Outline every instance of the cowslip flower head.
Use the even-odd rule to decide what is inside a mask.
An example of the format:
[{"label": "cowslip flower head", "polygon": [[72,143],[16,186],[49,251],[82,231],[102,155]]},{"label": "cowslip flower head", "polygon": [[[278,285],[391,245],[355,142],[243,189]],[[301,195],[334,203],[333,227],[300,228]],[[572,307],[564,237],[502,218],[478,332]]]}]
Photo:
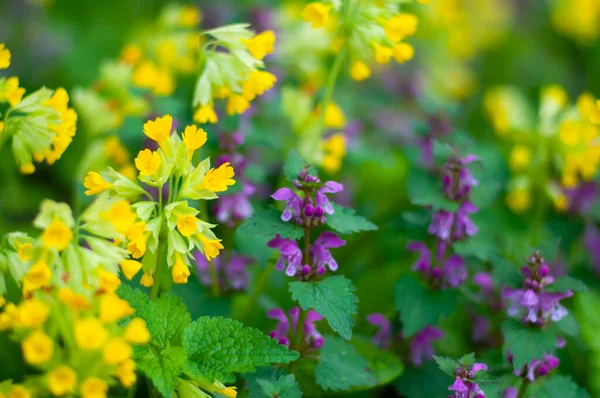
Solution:
[{"label": "cowslip flower head", "polygon": [[[275,329],[270,334],[271,337],[278,340],[280,344],[285,345],[289,347],[291,338],[295,335],[299,319],[300,307],[294,307],[286,314],[281,308],[275,308],[268,311],[267,316],[271,319],[279,321]],[[308,313],[303,325],[304,343],[307,344],[309,349],[314,350],[321,348],[324,344],[324,340],[322,336],[318,331],[314,323],[323,319],[316,311],[311,309]]]},{"label": "cowslip flower head", "polygon": [[331,5],[319,2],[314,2],[305,6],[303,10],[301,15],[303,20],[310,23],[312,28],[321,28],[326,26],[329,22],[329,14],[332,7]]},{"label": "cowslip flower head", "polygon": [[253,57],[257,59],[262,60],[265,56],[270,54],[274,52],[274,47],[276,39],[274,32],[270,30],[259,33],[250,39],[242,39],[242,41],[246,46]]},{"label": "cowslip flower head", "polygon": [[9,49],[5,47],[5,43],[0,43],[0,69],[5,69],[9,67],[10,65],[11,53]]}]

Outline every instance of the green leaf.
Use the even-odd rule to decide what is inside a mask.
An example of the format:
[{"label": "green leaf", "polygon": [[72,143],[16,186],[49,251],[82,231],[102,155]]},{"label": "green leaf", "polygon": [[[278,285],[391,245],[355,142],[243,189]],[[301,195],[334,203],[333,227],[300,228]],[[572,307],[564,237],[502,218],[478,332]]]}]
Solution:
[{"label": "green leaf", "polygon": [[339,391],[361,386],[370,385],[374,383],[372,374],[367,370],[368,364],[364,358],[358,354],[353,346],[339,338],[334,336],[324,336],[325,343],[321,350],[320,361],[317,365],[316,370],[316,380],[319,385],[327,390]]},{"label": "green leaf", "polygon": [[256,382],[260,387],[263,395],[257,394],[251,395],[251,397],[264,397],[287,398],[298,398],[302,397],[302,393],[295,379],[294,375],[286,375],[288,376],[281,375],[276,381],[272,381],[265,379],[257,379]]},{"label": "green leaf", "polygon": [[523,280],[523,277],[520,272],[518,267],[513,263],[505,259],[497,256],[491,258],[491,262],[492,268],[493,279],[498,285],[503,286],[508,286],[515,287],[521,285]]},{"label": "green leaf", "polygon": [[403,397],[414,398],[448,398],[448,387],[453,383],[454,375],[450,377],[443,372],[438,371],[435,364],[430,360],[417,368],[410,367],[393,383],[398,394]]},{"label": "green leaf", "polygon": [[407,190],[411,203],[420,206],[432,206],[433,210],[443,209],[445,210],[455,212],[458,208],[458,204],[447,199],[444,195],[441,188],[441,182],[437,181],[433,181],[431,177],[426,173],[420,170],[414,169],[409,175],[407,181]]},{"label": "green leaf", "polygon": [[436,164],[442,165],[446,162],[452,157],[456,156],[456,151],[448,144],[439,142],[436,139],[433,143],[433,154]]},{"label": "green leaf", "polygon": [[513,367],[517,370],[535,359],[541,359],[545,353],[552,353],[556,347],[556,336],[547,329],[538,329],[528,328],[515,320],[508,320],[502,323],[502,331],[504,335],[506,349],[511,351],[513,358]]},{"label": "green leaf", "polygon": [[491,238],[490,234],[480,230],[478,234],[465,240],[457,242],[453,245],[454,251],[464,257],[471,256],[483,261],[489,260],[497,255],[497,243]]},{"label": "green leaf", "polygon": [[405,337],[410,337],[428,325],[433,325],[437,323],[440,317],[449,315],[455,311],[458,304],[458,295],[456,291],[452,290],[437,290],[433,291],[424,289],[418,280],[413,275],[405,275],[398,280],[395,286],[395,298],[396,308],[400,313],[400,318],[402,322],[402,332]]},{"label": "green leaf", "polygon": [[475,362],[475,353],[470,353],[462,356],[458,361],[461,364],[466,367],[471,367]]},{"label": "green leaf", "polygon": [[285,346],[278,344],[277,340],[273,339],[254,328],[243,327],[243,323],[230,319],[218,317],[214,318],[202,317],[188,325],[183,335],[183,345],[188,351],[188,360],[185,367],[191,372],[206,377],[214,377],[224,382],[234,381],[233,373],[250,372],[257,367],[277,363],[286,363],[297,359],[299,354],[290,350]]},{"label": "green leaf", "polygon": [[535,247],[529,247],[529,251],[528,255],[533,254],[536,250],[539,251],[542,256],[548,262],[553,261],[556,257],[558,253],[560,246],[560,238],[551,239],[547,240],[540,244]]},{"label": "green leaf", "polygon": [[191,317],[181,297],[168,293],[164,294],[157,300],[152,302],[146,294],[138,289],[133,290],[129,285],[121,285],[118,291],[119,295],[128,301],[135,311],[135,315],[145,320],[151,337],[151,343],[161,349],[170,346],[182,345],[182,336],[185,329],[191,321]]},{"label": "green leaf", "polygon": [[488,208],[494,201],[498,195],[502,184],[492,180],[486,179],[484,181],[480,180],[478,185],[474,187],[470,195],[470,201],[476,206],[480,209]]},{"label": "green leaf", "polygon": [[572,313],[568,313],[567,315],[562,318],[559,322],[555,323],[556,327],[561,331],[566,334],[570,336],[576,336],[579,331],[579,327],[575,318]]},{"label": "green leaf", "polygon": [[456,369],[460,366],[459,365],[456,360],[450,358],[438,356],[434,356],[433,358],[436,362],[437,363],[440,370],[441,370],[448,375],[452,377],[455,377],[456,373]]},{"label": "green leaf", "polygon": [[587,286],[581,281],[577,279],[573,278],[569,276],[564,276],[559,278],[545,288],[545,291],[550,292],[558,292],[563,293],[569,290],[574,291],[587,291]]},{"label": "green leaf", "polygon": [[304,230],[299,226],[292,222],[283,222],[281,219],[281,213],[275,209],[270,208],[257,211],[239,227],[238,232],[241,234],[253,234],[273,237],[278,234],[283,238],[289,238],[295,240],[301,238],[304,234]]},{"label": "green leaf", "polygon": [[373,384],[368,385],[369,388],[374,386],[386,384],[396,379],[404,371],[404,367],[398,355],[395,354],[390,351],[383,350],[373,345],[371,341],[364,338],[356,337],[350,342],[361,356],[367,361],[369,369],[373,376]]},{"label": "green leaf", "polygon": [[356,314],[357,308],[356,304],[359,299],[352,293],[355,289],[350,280],[342,276],[331,276],[319,282],[291,282],[289,290],[292,294],[292,299],[299,302],[303,310],[313,309],[322,316],[326,318],[331,328],[347,340],[351,339],[354,322],[351,315]]},{"label": "green leaf", "polygon": [[378,230],[377,226],[362,216],[356,215],[354,209],[348,208],[335,203],[331,203],[334,209],[334,214],[330,215],[327,215],[326,219],[329,226],[340,234],[349,234],[362,231]]},{"label": "green leaf", "polygon": [[555,375],[550,378],[540,386],[540,387],[535,393],[535,398],[576,398],[578,395],[579,386],[575,382],[571,380],[570,376],[562,375]]},{"label": "green leaf", "polygon": [[[301,158],[299,154],[295,151],[291,150],[289,154],[287,159],[284,164],[284,176],[290,183],[297,179],[299,175],[305,167],[309,165],[305,160]],[[310,166],[309,171],[310,174],[315,174],[316,172],[314,167]]]},{"label": "green leaf", "polygon": [[157,356],[149,350],[144,357],[136,360],[137,369],[143,372],[152,382],[152,383],[165,398],[171,397],[174,393],[178,377],[183,370],[184,363],[187,355],[186,350],[182,347],[169,347],[164,350]]}]

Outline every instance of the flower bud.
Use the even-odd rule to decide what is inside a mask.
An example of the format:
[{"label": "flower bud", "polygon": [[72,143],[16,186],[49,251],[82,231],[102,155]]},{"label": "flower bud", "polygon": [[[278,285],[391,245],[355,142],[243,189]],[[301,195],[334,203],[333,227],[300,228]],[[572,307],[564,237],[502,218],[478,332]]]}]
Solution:
[{"label": "flower bud", "polygon": [[324,275],[326,272],[326,270],[325,266],[319,266],[317,269],[317,274],[320,275]]},{"label": "flower bud", "polygon": [[324,215],[324,210],[321,206],[317,205],[314,209],[314,216],[317,218],[323,217]]},{"label": "flower bud", "polygon": [[431,273],[432,278],[437,279],[441,277],[442,271],[442,270],[438,268],[434,268]]},{"label": "flower bud", "polygon": [[311,267],[310,266],[305,264],[305,265],[302,266],[302,273],[306,275],[309,275],[312,271]]},{"label": "flower bud", "polygon": [[540,277],[544,278],[545,277],[549,274],[549,269],[547,265],[542,265],[539,270],[539,273]]},{"label": "flower bud", "polygon": [[302,225],[303,224],[303,220],[302,217],[297,217],[296,220],[295,220],[298,225]]},{"label": "flower bud", "polygon": [[541,364],[543,365],[538,366],[536,370],[537,375],[539,376],[543,376],[547,374],[548,374],[549,370],[547,365],[545,364]]},{"label": "flower bud", "polygon": [[314,339],[312,343],[312,344],[315,349],[318,349],[322,347],[324,343],[324,341],[323,337],[320,336],[315,338]]},{"label": "flower bud", "polygon": [[525,266],[524,265],[521,269],[521,271],[524,277],[529,278],[531,275],[531,269],[529,267]]},{"label": "flower bud", "polygon": [[315,211],[314,207],[310,204],[306,204],[308,205],[305,205],[303,211],[305,216],[310,218],[311,217],[314,215]]},{"label": "flower bud", "polygon": [[545,362],[545,364],[548,368],[550,370],[554,369],[558,367],[560,362],[558,358],[556,357],[548,357]]}]

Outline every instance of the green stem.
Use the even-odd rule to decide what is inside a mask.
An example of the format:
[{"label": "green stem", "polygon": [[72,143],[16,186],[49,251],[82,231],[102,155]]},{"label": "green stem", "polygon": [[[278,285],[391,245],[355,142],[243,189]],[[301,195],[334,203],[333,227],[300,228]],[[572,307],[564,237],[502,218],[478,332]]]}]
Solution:
[{"label": "green stem", "polygon": [[220,296],[220,290],[218,274],[217,273],[216,268],[213,261],[208,261],[208,265],[211,282],[212,292],[213,296],[217,297]]},{"label": "green stem", "polygon": [[151,288],[151,292],[150,297],[153,301],[157,299],[160,293],[160,284],[162,277],[163,270],[165,267],[164,249],[166,244],[166,242],[161,235],[159,244],[157,250],[156,264],[154,272],[154,282]]},{"label": "green stem", "polygon": [[133,385],[132,385],[128,391],[128,398],[134,398],[136,394],[137,386],[137,378]]},{"label": "green stem", "polygon": [[525,398],[526,396],[526,392],[529,385],[529,383],[527,379],[523,379],[517,395],[517,398]]},{"label": "green stem", "polygon": [[259,297],[267,285],[270,279],[270,277],[275,268],[276,263],[273,261],[269,261],[264,269],[255,282],[253,291],[251,296],[250,296],[246,305],[240,314],[237,318],[240,321],[244,323],[251,312],[255,307]]}]

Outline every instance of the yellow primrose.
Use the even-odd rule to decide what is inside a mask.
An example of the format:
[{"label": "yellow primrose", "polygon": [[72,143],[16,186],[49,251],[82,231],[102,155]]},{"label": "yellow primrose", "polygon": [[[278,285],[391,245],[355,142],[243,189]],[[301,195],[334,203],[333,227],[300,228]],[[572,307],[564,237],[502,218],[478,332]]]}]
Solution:
[{"label": "yellow primrose", "polygon": [[100,213],[101,218],[109,222],[116,228],[119,233],[124,234],[128,231],[135,222],[137,217],[136,213],[133,210],[129,201],[125,200],[116,202],[108,211]]},{"label": "yellow primrose", "polygon": [[10,77],[5,81],[3,85],[0,89],[0,101],[7,101],[11,107],[15,107],[20,103],[22,98],[25,93],[25,89],[19,87],[19,81],[18,77]]},{"label": "yellow primrose", "polygon": [[48,386],[51,393],[56,396],[59,396],[74,392],[77,382],[77,376],[73,369],[65,365],[61,365],[48,374]]},{"label": "yellow primrose", "polygon": [[155,82],[153,86],[153,93],[156,95],[165,96],[169,96],[174,92],[175,88],[175,84],[173,76],[170,70],[166,68],[160,68],[157,73]]},{"label": "yellow primrose", "polygon": [[182,8],[179,18],[179,23],[178,21],[179,26],[183,27],[192,28],[198,25],[201,21],[202,15],[197,7],[191,6],[186,6]]},{"label": "yellow primrose", "polygon": [[224,249],[220,239],[210,239],[206,237],[202,234],[197,234],[200,240],[204,247],[204,254],[207,260],[210,261],[215,258],[220,254],[220,250]]},{"label": "yellow primrose", "polygon": [[73,238],[73,234],[72,230],[65,225],[61,220],[55,219],[51,223],[45,230],[42,236],[42,240],[45,246],[50,248],[54,248],[58,250],[63,250],[68,247],[69,244]]},{"label": "yellow primrose", "polygon": [[270,30],[267,30],[257,35],[250,39],[242,39],[242,41],[246,46],[251,55],[255,58],[261,60],[266,56],[274,52],[274,47],[276,39],[274,32]]},{"label": "yellow primrose", "polygon": [[187,283],[190,272],[186,264],[182,261],[180,253],[175,253],[175,262],[172,268],[172,278],[174,283],[179,284],[183,284]]},{"label": "yellow primrose", "polygon": [[243,83],[242,87],[242,91],[243,95],[248,101],[252,101],[255,97],[259,95],[263,95],[265,92],[273,87],[277,80],[276,76],[266,71],[254,70],[249,76],[247,80]]},{"label": "yellow primrose", "polygon": [[152,88],[156,83],[158,79],[159,74],[159,70],[153,63],[148,61],[144,61],[137,66],[134,70],[132,78],[132,82],[135,86],[143,88]]},{"label": "yellow primrose", "polygon": [[141,175],[148,176],[152,175],[157,172],[160,166],[161,162],[160,155],[155,151],[151,151],[150,149],[146,149],[139,152],[135,160],[135,166],[139,171]]},{"label": "yellow primrose", "polygon": [[375,60],[376,62],[380,64],[385,64],[389,63],[392,57],[393,53],[393,52],[392,48],[382,46],[374,42]]},{"label": "yellow primrose", "polygon": [[198,129],[196,126],[187,126],[184,131],[182,135],[182,139],[188,149],[188,158],[196,150],[202,147],[207,141],[207,133],[201,128]]},{"label": "yellow primrose", "polygon": [[147,247],[146,243],[146,239],[143,235],[131,240],[127,245],[127,249],[133,258],[139,258],[143,256],[145,252]]},{"label": "yellow primrose", "polygon": [[138,261],[133,260],[129,259],[124,260],[120,262],[120,267],[123,273],[128,280],[130,280],[141,270],[142,266],[142,264]]},{"label": "yellow primrose", "polygon": [[371,74],[371,71],[367,64],[362,61],[358,60],[353,63],[350,69],[350,75],[353,80],[360,81],[369,78]]},{"label": "yellow primrose", "polygon": [[116,274],[98,268],[96,273],[98,277],[99,289],[102,292],[114,293],[119,286],[120,286],[121,282],[119,278]]},{"label": "yellow primrose", "polygon": [[151,273],[146,271],[143,275],[140,281],[140,284],[145,287],[151,287],[153,284],[153,277]]},{"label": "yellow primrose", "polygon": [[59,288],[58,295],[59,300],[68,306],[74,311],[78,311],[84,309],[91,309],[91,304],[87,298],[87,297],[81,294],[74,292],[71,288],[67,287]]},{"label": "yellow primrose", "polygon": [[20,166],[20,173],[26,175],[30,175],[34,173],[35,171],[35,166],[31,163],[25,163]]},{"label": "yellow primrose", "polygon": [[529,190],[526,188],[518,188],[509,192],[506,198],[506,202],[509,208],[513,211],[517,213],[522,213],[529,209],[531,205],[531,196]]},{"label": "yellow primrose", "polygon": [[201,124],[210,123],[217,123],[218,119],[213,107],[213,105],[209,103],[209,104],[199,106],[193,117],[194,121]]},{"label": "yellow primrose", "polygon": [[133,344],[143,344],[147,343],[150,339],[150,335],[145,321],[140,318],[133,318],[127,326],[125,330],[124,335],[125,340]]},{"label": "yellow primrose", "polygon": [[332,6],[318,2],[314,2],[305,6],[302,12],[301,16],[304,21],[311,23],[311,28],[319,28],[323,27],[327,25],[329,21],[329,12]]},{"label": "yellow primrose", "polygon": [[117,371],[117,375],[121,384],[125,387],[130,387],[134,384],[136,380],[135,367],[135,362],[131,359],[127,359],[120,363]]},{"label": "yellow primrose", "polygon": [[177,224],[177,228],[183,236],[188,237],[192,235],[197,231],[199,219],[192,215],[183,215],[178,218]]},{"label": "yellow primrose", "polygon": [[20,385],[13,385],[12,389],[11,390],[8,395],[8,398],[31,398],[32,396],[30,392],[24,387]]},{"label": "yellow primrose", "polygon": [[4,311],[0,313],[0,331],[6,330],[15,327],[19,322],[19,311],[16,305],[12,303],[8,303],[4,309]]},{"label": "yellow primrose", "polygon": [[17,252],[20,260],[24,262],[28,261],[31,259],[33,247],[31,243],[23,243],[17,245]]},{"label": "yellow primrose", "polygon": [[75,337],[76,341],[80,348],[92,350],[96,350],[102,347],[108,338],[108,333],[101,321],[93,317],[89,317],[82,319],[76,320],[74,325]]},{"label": "yellow primrose", "polygon": [[577,106],[581,115],[589,120],[592,124],[600,124],[600,101],[595,101],[593,96],[588,93],[583,93],[578,99]]},{"label": "yellow primrose", "polygon": [[144,134],[150,138],[155,141],[160,145],[166,140],[170,137],[172,129],[172,119],[171,115],[164,115],[166,116],[156,118],[154,121],[148,121],[144,124],[143,128]]},{"label": "yellow primrose", "polygon": [[0,43],[0,69],[5,69],[9,67],[10,65],[11,54],[9,49],[5,48],[5,44],[4,43]]},{"label": "yellow primrose", "polygon": [[118,337],[114,337],[108,342],[104,348],[103,353],[104,360],[109,364],[118,364],[132,357],[133,351],[130,345],[122,339]]},{"label": "yellow primrose", "polygon": [[80,387],[80,393],[83,398],[106,398],[108,389],[108,384],[104,381],[96,377],[87,377]]},{"label": "yellow primrose", "polygon": [[233,168],[229,162],[225,162],[216,169],[212,168],[205,173],[204,179],[202,184],[204,188],[212,192],[222,192],[226,191],[228,186],[236,184],[233,178],[235,173]]},{"label": "yellow primrose", "polygon": [[250,103],[243,95],[235,94],[229,97],[226,107],[226,111],[228,115],[232,115],[241,114],[245,112],[250,106]]},{"label": "yellow primrose", "polygon": [[509,165],[512,171],[521,171],[526,169],[530,165],[532,156],[530,149],[528,147],[521,145],[517,145],[512,149],[510,156]]},{"label": "yellow primrose", "polygon": [[220,394],[230,398],[236,398],[237,396],[237,387],[233,386],[232,386],[219,390],[218,393]]},{"label": "yellow primrose", "polygon": [[19,313],[20,325],[31,328],[37,328],[42,326],[46,320],[49,314],[50,309],[45,303],[40,300],[36,298],[34,298],[27,300],[23,301],[19,306]]},{"label": "yellow primrose", "polygon": [[410,44],[404,43],[398,43],[394,45],[393,50],[393,55],[397,63],[401,64],[410,60],[414,57],[414,48]]},{"label": "yellow primrose", "polygon": [[21,343],[24,358],[28,364],[38,365],[49,361],[52,357],[54,348],[52,340],[41,330],[35,330]]},{"label": "yellow primrose", "polygon": [[418,26],[418,20],[416,16],[412,14],[408,13],[401,13],[384,22],[384,30],[386,37],[390,40],[394,42],[398,42],[402,40],[408,36],[415,34]]},{"label": "yellow primrose", "polygon": [[103,191],[107,189],[111,189],[113,185],[104,180],[102,176],[98,173],[93,171],[89,171],[86,176],[84,182],[84,187],[88,189],[85,191],[85,195],[94,195]]},{"label": "yellow primrose", "polygon": [[31,291],[47,285],[50,283],[52,277],[52,273],[50,269],[47,264],[43,261],[38,261],[31,267],[25,276],[24,281],[24,287],[27,291]]},{"label": "yellow primrose", "polygon": [[114,322],[128,316],[132,315],[134,312],[133,308],[130,305],[126,300],[120,298],[115,294],[112,293],[103,295],[100,301],[100,318],[103,322],[108,323]]},{"label": "yellow primrose", "polygon": [[324,123],[326,127],[331,128],[343,128],[346,124],[346,120],[343,111],[335,102],[331,102],[327,105],[324,119]]}]

